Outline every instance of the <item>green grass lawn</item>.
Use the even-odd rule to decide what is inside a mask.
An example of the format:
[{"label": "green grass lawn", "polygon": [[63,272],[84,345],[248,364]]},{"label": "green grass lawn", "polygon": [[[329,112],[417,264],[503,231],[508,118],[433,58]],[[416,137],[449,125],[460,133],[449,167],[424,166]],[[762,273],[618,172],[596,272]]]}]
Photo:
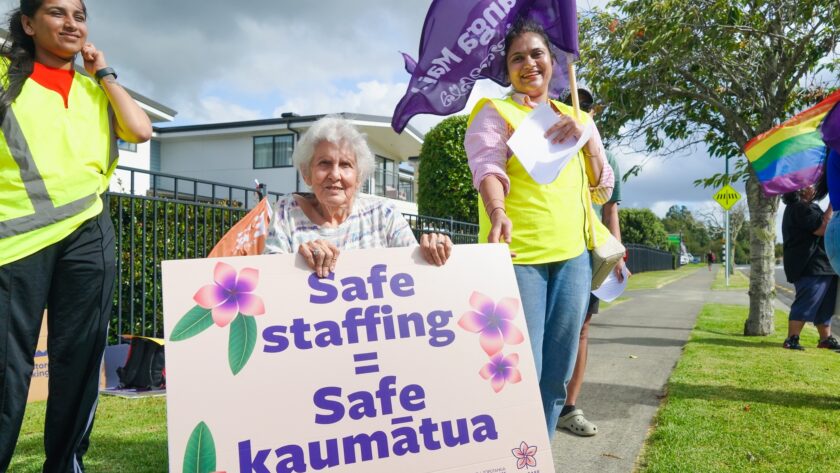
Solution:
[{"label": "green grass lawn", "polygon": [[812,326],[802,333],[803,353],[780,349],[787,326],[786,313],[776,311],[776,334],[766,337],[745,337],[740,335],[747,312],[747,307],[706,305],[699,315],[697,325],[668,384],[666,400],[660,410],[639,462],[639,471],[644,473],[665,472],[819,472],[840,471],[840,354],[816,349],[817,335]]},{"label": "green grass lawn", "polygon": [[743,272],[736,269],[730,276],[729,287],[726,286],[725,272],[721,265],[716,272],[715,279],[712,284],[711,289],[714,290],[728,290],[745,291],[749,289],[749,279]]},{"label": "green grass lawn", "polygon": [[702,264],[691,264],[680,267],[676,270],[652,271],[635,274],[631,276],[627,286],[627,290],[657,289],[680,279],[693,273],[702,267]]},{"label": "green grass lawn", "polygon": [[[84,458],[86,470],[90,473],[162,473],[168,470],[166,422],[166,402],[164,397],[128,400],[111,396],[101,396],[92,436],[90,449]],[[18,473],[39,473],[44,460],[43,447],[43,427],[46,401],[28,404],[17,447],[8,471]]]}]

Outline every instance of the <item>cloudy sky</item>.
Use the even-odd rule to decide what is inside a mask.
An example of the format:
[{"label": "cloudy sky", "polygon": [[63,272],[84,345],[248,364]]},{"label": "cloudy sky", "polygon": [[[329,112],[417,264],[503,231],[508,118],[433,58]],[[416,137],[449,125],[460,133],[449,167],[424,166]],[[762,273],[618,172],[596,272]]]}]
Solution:
[{"label": "cloudy sky", "polygon": [[[389,116],[406,88],[408,78],[399,50],[416,56],[424,17],[431,0],[250,0],[242,2],[220,2],[188,0],[88,0],[90,40],[103,50],[125,85],[178,111],[176,125],[244,120],[279,116],[283,112],[310,114],[353,112]],[[623,191],[624,207],[647,207],[662,216],[672,204],[685,205],[692,209],[713,208],[712,190],[694,187],[693,180],[723,171],[724,160],[708,158],[702,148],[691,154],[650,160],[641,174],[626,183]],[[504,90],[490,82],[477,85],[472,101],[483,95],[500,96]],[[425,132],[442,118],[419,115],[410,124]],[[624,170],[646,158],[622,152],[617,154]],[[606,4],[605,0],[578,0],[579,10]],[[18,3],[14,1],[0,0],[6,12]]]}]

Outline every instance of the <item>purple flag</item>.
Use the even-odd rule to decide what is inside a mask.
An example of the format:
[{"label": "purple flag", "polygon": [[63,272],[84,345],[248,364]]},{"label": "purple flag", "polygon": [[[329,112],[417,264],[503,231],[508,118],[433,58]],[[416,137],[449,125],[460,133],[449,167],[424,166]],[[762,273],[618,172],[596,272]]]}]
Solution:
[{"label": "purple flag", "polygon": [[412,71],[406,94],[397,105],[392,120],[392,128],[401,133],[412,116],[422,113],[448,115],[463,110],[476,80],[488,78],[503,86],[509,85],[504,54],[504,38],[511,24],[521,16],[533,19],[542,25],[552,43],[551,47],[557,59],[550,88],[553,96],[568,87],[567,66],[567,54],[578,56],[578,36],[576,0],[434,0],[427,13],[420,43],[419,60],[415,62],[403,54],[407,69]]}]

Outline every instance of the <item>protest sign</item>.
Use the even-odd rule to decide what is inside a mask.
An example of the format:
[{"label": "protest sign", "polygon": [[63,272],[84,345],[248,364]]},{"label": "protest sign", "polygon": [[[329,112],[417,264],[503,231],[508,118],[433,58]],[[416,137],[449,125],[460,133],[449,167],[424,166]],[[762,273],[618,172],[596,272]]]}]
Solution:
[{"label": "protest sign", "polygon": [[417,247],[342,252],[334,274],[318,280],[298,255],[276,255],[163,262],[165,332],[167,337],[168,421],[170,471],[279,473],[328,470],[343,472],[421,472],[484,473],[554,471],[533,360],[509,252],[506,245],[458,245],[444,267],[426,264]]}]

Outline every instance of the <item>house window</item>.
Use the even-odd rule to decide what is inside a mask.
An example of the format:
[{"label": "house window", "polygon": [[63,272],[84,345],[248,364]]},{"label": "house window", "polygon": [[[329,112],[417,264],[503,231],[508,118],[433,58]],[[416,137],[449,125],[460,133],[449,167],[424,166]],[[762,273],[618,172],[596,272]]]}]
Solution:
[{"label": "house window", "polygon": [[375,186],[375,194],[381,196],[392,198],[397,198],[397,181],[398,177],[396,164],[393,160],[376,155]]},{"label": "house window", "polygon": [[137,144],[135,143],[131,143],[118,138],[117,141],[118,149],[131,152],[137,152]]},{"label": "house window", "polygon": [[273,168],[288,167],[292,166],[292,155],[294,148],[294,142],[293,135],[277,135],[273,136],[258,136],[253,138],[254,160],[254,169]]}]

